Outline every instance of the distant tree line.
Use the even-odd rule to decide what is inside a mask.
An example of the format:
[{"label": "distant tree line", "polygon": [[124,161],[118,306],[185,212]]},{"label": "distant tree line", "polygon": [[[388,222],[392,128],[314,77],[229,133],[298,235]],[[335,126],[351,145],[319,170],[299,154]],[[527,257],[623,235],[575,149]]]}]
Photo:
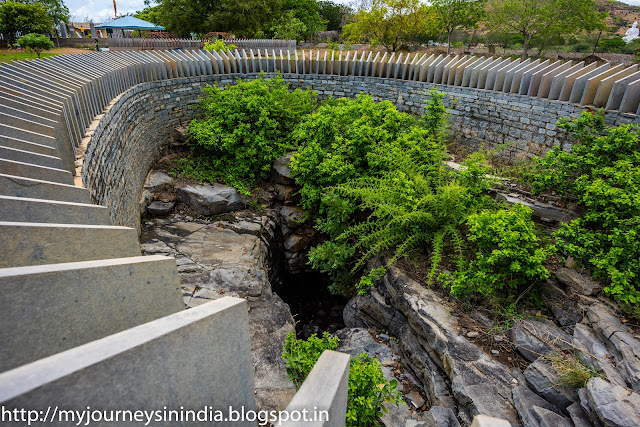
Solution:
[{"label": "distant tree line", "polygon": [[350,20],[352,13],[351,8],[328,1],[306,0],[159,0],[156,5],[149,5],[134,16],[165,27],[169,31],[183,36],[200,35],[215,31],[232,33],[239,37],[256,38],[274,38],[302,40],[313,40],[317,33],[323,31],[340,31],[343,25]]},{"label": "distant tree line", "polygon": [[346,44],[363,43],[383,46],[391,53],[412,44],[421,44],[431,41],[446,45],[448,51],[453,47],[469,46],[478,42],[522,49],[524,57],[534,47],[541,51],[560,46],[581,51],[595,52],[597,48],[624,51],[622,42],[606,24],[607,14],[602,3],[592,0],[432,0],[427,4],[419,0],[362,0],[358,6],[353,8],[327,1],[308,0],[159,0],[156,5],[149,5],[135,16],[166,27],[168,31],[185,36],[205,34],[212,31],[226,31],[239,37],[258,38],[277,38],[313,41],[318,41],[317,33],[324,31],[338,31]]}]

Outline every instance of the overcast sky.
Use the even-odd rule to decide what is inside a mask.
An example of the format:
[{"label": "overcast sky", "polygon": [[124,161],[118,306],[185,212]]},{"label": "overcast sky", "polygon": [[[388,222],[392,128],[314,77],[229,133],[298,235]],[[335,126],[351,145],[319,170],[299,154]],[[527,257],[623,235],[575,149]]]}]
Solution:
[{"label": "overcast sky", "polygon": [[[87,18],[93,19],[94,22],[103,22],[112,18],[114,13],[113,6],[113,0],[64,0],[69,9],[72,21],[83,21]],[[135,12],[144,8],[144,4],[143,0],[116,0],[118,15]],[[640,0],[624,0],[625,4],[640,5]],[[349,0],[333,0],[337,3],[349,3]]]}]

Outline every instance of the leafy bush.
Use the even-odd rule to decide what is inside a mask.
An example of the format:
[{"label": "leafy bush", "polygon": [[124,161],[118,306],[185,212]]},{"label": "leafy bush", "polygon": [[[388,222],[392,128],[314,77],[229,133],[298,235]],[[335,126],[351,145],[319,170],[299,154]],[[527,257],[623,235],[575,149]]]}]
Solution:
[{"label": "leafy bush", "polygon": [[385,252],[391,252],[389,263],[417,248],[453,233],[459,219],[454,212],[461,212],[466,196],[465,191],[457,183],[444,183],[442,163],[444,147],[440,141],[446,133],[446,111],[441,93],[432,92],[431,102],[425,107],[426,115],[418,121],[407,114],[401,113],[389,102],[374,103],[370,96],[361,95],[354,100],[341,99],[327,103],[295,129],[293,138],[301,145],[291,162],[293,175],[300,186],[303,206],[316,211],[319,230],[329,235],[329,240],[310,250],[309,259],[313,267],[329,274],[333,280],[332,291],[349,295],[355,289],[363,293],[376,277],[384,273],[384,268],[374,270],[364,277],[357,279],[368,260]]},{"label": "leafy bush", "polygon": [[502,209],[495,211],[486,210],[469,216],[467,220],[468,231],[467,238],[473,248],[474,253],[466,269],[455,272],[450,291],[455,295],[464,296],[470,293],[478,293],[484,295],[497,295],[503,300],[513,302],[522,287],[539,278],[547,278],[550,274],[543,264],[554,251],[553,245],[544,245],[535,233],[530,208],[517,203],[509,209]]},{"label": "leafy bush", "polygon": [[602,40],[598,43],[598,52],[617,52],[622,48],[626,47],[627,43],[619,36],[611,38]]},{"label": "leafy bush", "polygon": [[[418,120],[400,112],[389,102],[374,103],[371,97],[361,95],[354,100],[342,99],[328,102],[297,126],[292,135],[300,147],[291,160],[292,174],[301,188],[303,206],[316,212],[317,229],[329,237],[309,252],[310,265],[332,277],[331,291],[343,294],[363,293],[385,273],[387,267],[413,251],[426,249],[429,253],[430,266],[426,282],[433,282],[446,259],[457,274],[451,290],[458,295],[476,292],[484,294],[512,294],[523,284],[549,274],[542,264],[553,250],[535,235],[530,212],[522,206],[493,213],[497,204],[488,194],[493,181],[488,175],[490,171],[485,153],[475,153],[469,156],[460,171],[448,172],[443,163],[444,143],[448,137],[447,114],[442,93],[432,91],[423,116]],[[386,264],[363,274],[369,260],[381,256],[386,257]],[[471,228],[470,234],[465,238],[465,228]],[[469,253],[469,243],[477,252]]]},{"label": "leafy bush", "polygon": [[49,50],[54,47],[54,43],[47,36],[40,34],[33,33],[29,33],[19,38],[16,43],[20,46],[29,50],[36,53],[39,59],[41,51]]},{"label": "leafy bush", "polygon": [[[387,381],[382,371],[378,360],[370,357],[365,353],[361,353],[357,358],[352,358],[350,364],[346,421],[346,425],[352,427],[367,427],[377,425],[377,420],[383,415],[382,411],[387,411],[383,404],[388,401],[397,405],[401,402],[401,393],[397,391],[397,380]],[[295,339],[295,333],[291,332],[287,336],[282,355],[286,365],[289,378],[296,386],[296,390],[300,387],[321,355],[323,351],[336,349],[339,338],[330,336],[326,331],[321,338],[313,334],[307,341]]]},{"label": "leafy bush", "polygon": [[219,53],[223,51],[233,51],[237,49],[237,46],[233,44],[228,44],[222,39],[216,39],[214,42],[206,41],[202,49],[210,51],[215,51]]},{"label": "leafy bush", "polygon": [[293,139],[300,147],[291,160],[292,173],[301,189],[302,206],[308,209],[320,209],[322,196],[327,188],[361,177],[374,175],[379,172],[389,170],[389,165],[379,160],[379,154],[385,152],[385,148],[389,148],[416,123],[412,116],[399,112],[390,101],[375,103],[369,95],[359,95],[354,99],[342,98],[325,103],[313,114],[307,117],[297,126],[292,135]]},{"label": "leafy bush", "polygon": [[603,113],[592,114],[586,112],[574,120],[563,119],[558,122],[559,127],[564,129],[576,141],[569,153],[557,146],[541,159],[536,159],[539,169],[538,173],[531,176],[535,192],[551,189],[561,193],[575,195],[585,210],[584,215],[568,224],[564,224],[556,234],[562,249],[569,255],[591,269],[596,277],[608,281],[604,289],[607,294],[624,303],[636,306],[640,305],[640,213],[640,158],[639,145],[640,127],[636,124],[611,127],[605,126]]},{"label": "leafy bush", "polygon": [[263,77],[250,81],[241,80],[235,85],[229,85],[223,90],[213,86],[208,86],[203,90],[206,96],[200,99],[201,118],[192,120],[189,129],[189,139],[192,151],[190,157],[183,160],[182,168],[184,175],[203,181],[213,182],[220,180],[235,187],[244,194],[248,194],[248,186],[267,175],[274,160],[284,154],[289,146],[289,134],[296,124],[316,107],[316,96],[312,90],[297,90],[290,92],[283,77],[279,75],[270,80]]},{"label": "leafy bush", "polygon": [[312,335],[306,340],[298,340],[293,332],[289,332],[286,338],[283,350],[282,357],[285,362],[288,378],[299,389],[305,379],[321,355],[326,350],[336,350],[339,341],[339,337],[331,337],[329,333],[325,331],[322,337],[318,337],[316,334]]}]

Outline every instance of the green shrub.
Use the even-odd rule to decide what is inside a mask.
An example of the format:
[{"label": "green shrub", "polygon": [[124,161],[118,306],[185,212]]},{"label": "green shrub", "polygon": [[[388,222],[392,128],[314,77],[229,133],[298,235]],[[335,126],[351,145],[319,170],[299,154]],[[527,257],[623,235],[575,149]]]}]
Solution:
[{"label": "green shrub", "polygon": [[20,46],[29,50],[36,53],[39,59],[41,51],[49,50],[54,47],[54,43],[47,36],[40,34],[33,33],[29,33],[19,38],[16,43]]},{"label": "green shrub", "polygon": [[620,36],[616,36],[608,39],[601,40],[598,44],[598,52],[617,52],[624,48],[627,44]]},{"label": "green shrub", "polygon": [[294,136],[300,147],[291,162],[293,175],[300,186],[303,206],[316,211],[318,229],[329,236],[329,240],[310,250],[309,259],[313,267],[329,274],[333,279],[332,291],[348,295],[354,291],[365,292],[375,278],[384,273],[384,268],[375,270],[363,277],[359,277],[369,259],[387,252],[391,255],[389,265],[412,250],[430,243],[444,233],[453,233],[459,219],[451,210],[459,212],[467,197],[463,189],[456,183],[444,183],[442,161],[444,146],[440,141],[446,133],[446,111],[441,93],[432,92],[431,100],[425,108],[426,114],[419,120],[400,112],[389,102],[374,103],[370,96],[359,95],[355,100],[341,99],[327,103],[295,129]]},{"label": "green shrub", "polygon": [[233,51],[237,49],[236,45],[232,44],[228,44],[222,39],[216,39],[214,42],[206,41],[202,49],[210,51],[215,51],[219,53],[223,51]]},{"label": "green shrub", "polygon": [[315,210],[320,209],[322,197],[327,188],[365,176],[371,176],[390,169],[388,165],[380,161],[379,154],[392,145],[416,123],[415,119],[410,115],[399,112],[390,101],[375,103],[370,95],[359,95],[354,99],[342,98],[325,103],[313,114],[307,117],[297,126],[292,135],[295,142],[301,147],[293,156],[291,162],[292,175],[301,187],[300,193],[303,208]]},{"label": "green shrub", "polygon": [[189,140],[192,152],[189,158],[183,160],[182,169],[184,175],[203,181],[213,182],[220,180],[235,187],[244,194],[248,194],[248,186],[267,175],[274,160],[284,154],[289,146],[290,133],[296,124],[317,106],[316,95],[310,89],[290,91],[282,76],[278,75],[272,79],[259,78],[251,81],[239,80],[236,85],[229,85],[223,90],[213,86],[208,86],[203,90],[206,96],[201,98],[199,106],[202,112],[202,117],[192,121],[189,128]]},{"label": "green shrub", "polygon": [[478,293],[484,295],[498,296],[501,300],[514,301],[518,293],[525,286],[539,278],[547,278],[550,274],[543,264],[554,251],[554,246],[544,244],[535,232],[530,208],[517,203],[509,209],[502,209],[495,211],[486,210],[469,216],[467,220],[468,231],[467,238],[471,245],[473,254],[467,268],[454,273],[450,291],[456,296],[465,296],[471,293]]},{"label": "green shrub", "polygon": [[640,303],[640,161],[639,143],[640,128],[637,124],[609,127],[605,125],[603,113],[592,114],[586,112],[574,120],[562,119],[557,125],[565,130],[576,141],[569,153],[557,146],[541,159],[536,159],[539,171],[531,176],[536,193],[549,188],[563,194],[574,194],[586,212],[581,217],[562,226],[556,234],[561,248],[570,256],[592,270],[595,276],[608,282],[604,292],[622,302],[637,307]]},{"label": "green shrub", "polygon": [[[377,421],[387,410],[384,406],[384,402],[399,404],[401,400],[401,393],[397,391],[397,380],[387,381],[381,369],[381,365],[377,359],[369,357],[366,353],[362,353],[356,358],[352,358],[350,364],[346,421],[346,425],[352,427],[368,427],[377,425]],[[294,333],[290,332],[287,337],[283,351],[282,357],[286,364],[289,379],[296,385],[296,390],[300,387],[321,355],[323,351],[337,349],[338,337],[331,337],[326,331],[321,338],[314,335],[305,341],[296,339]]]},{"label": "green shrub", "polygon": [[321,355],[326,350],[336,350],[339,341],[338,337],[331,337],[328,332],[324,332],[322,337],[318,337],[316,334],[312,335],[306,340],[298,340],[293,332],[289,332],[286,338],[283,350],[282,357],[285,362],[288,378],[299,389],[305,379]]}]

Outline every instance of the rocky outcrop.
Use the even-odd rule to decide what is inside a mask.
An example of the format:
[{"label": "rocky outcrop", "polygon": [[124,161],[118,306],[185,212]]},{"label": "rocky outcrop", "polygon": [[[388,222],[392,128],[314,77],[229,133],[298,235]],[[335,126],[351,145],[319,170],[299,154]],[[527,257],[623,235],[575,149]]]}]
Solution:
[{"label": "rocky outcrop", "polygon": [[522,355],[529,361],[535,361],[539,357],[549,353],[561,351],[570,349],[572,337],[549,321],[542,321],[527,319],[521,319],[516,321],[510,331],[512,341]]},{"label": "rocky outcrop", "polygon": [[589,307],[587,312],[587,316],[591,324],[599,339],[603,341],[614,357],[616,366],[620,374],[629,385],[636,391],[640,391],[640,341],[635,338],[631,333],[628,328],[623,325],[618,317],[612,314],[610,310],[600,303],[596,303]]},{"label": "rocky outcrop", "polygon": [[287,379],[285,367],[281,359],[281,353],[287,333],[295,329],[289,308],[271,288],[273,268],[277,261],[273,258],[282,250],[277,247],[279,231],[277,217],[272,211],[261,215],[240,212],[226,220],[220,219],[214,221],[176,219],[147,221],[147,236],[154,236],[141,245],[146,255],[163,254],[175,257],[182,285],[185,304],[190,308],[222,296],[235,296],[247,299],[250,308],[249,315],[256,395],[259,407],[263,409],[284,409],[295,392],[293,384]]},{"label": "rocky outcrop", "polygon": [[634,392],[621,386],[616,386],[600,378],[593,378],[588,383],[586,389],[581,390],[580,397],[582,406],[594,422],[609,427],[637,427],[640,423],[640,394]]},{"label": "rocky outcrop", "polygon": [[558,374],[549,363],[548,364],[542,356],[524,370],[524,376],[529,387],[542,397],[554,407],[568,414],[567,407],[574,403],[578,400],[578,395],[576,391],[559,385],[561,381]]},{"label": "rocky outcrop", "polygon": [[602,290],[603,286],[600,282],[594,279],[589,275],[570,268],[563,267],[556,270],[556,277],[565,284],[575,293],[583,295],[590,296],[595,294]]},{"label": "rocky outcrop", "polygon": [[186,185],[182,184],[176,187],[177,192],[183,202],[200,214],[210,216],[230,212],[244,208],[247,200],[237,192],[235,188],[215,183],[212,185],[207,184],[201,185],[196,184],[192,185]]},{"label": "rocky outcrop", "polygon": [[[468,424],[476,414],[484,414],[505,419],[517,424],[518,418],[512,400],[512,388],[520,382],[505,366],[493,360],[478,347],[460,335],[457,320],[450,312],[447,302],[432,291],[423,287],[394,267],[390,267],[376,288],[377,293],[354,297],[345,308],[345,321],[348,326],[369,326],[389,329],[394,335],[402,337],[399,341],[405,360],[424,385],[431,402],[440,401],[448,404],[443,388],[448,388],[448,394],[454,398],[458,406],[458,418]],[[401,327],[404,318],[406,328]]]}]

